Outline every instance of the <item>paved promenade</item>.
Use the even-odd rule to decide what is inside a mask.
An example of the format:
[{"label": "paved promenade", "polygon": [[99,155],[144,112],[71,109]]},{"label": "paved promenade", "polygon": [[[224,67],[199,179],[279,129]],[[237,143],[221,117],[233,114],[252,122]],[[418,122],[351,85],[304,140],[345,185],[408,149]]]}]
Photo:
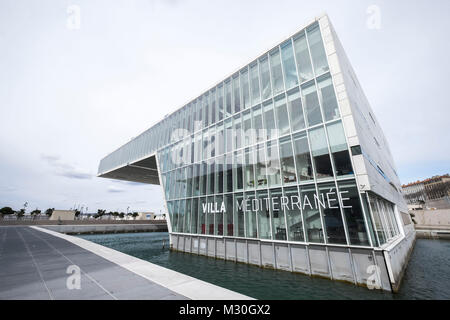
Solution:
[{"label": "paved promenade", "polygon": [[[193,278],[102,246],[90,242],[86,240],[35,227],[10,227],[0,227],[0,299],[112,299],[116,300],[125,299],[148,299],[152,300],[165,299],[246,299],[250,298],[234,292]],[[74,266],[80,270],[80,289],[69,289],[77,281],[67,283],[68,278],[73,279],[74,274],[67,272]]]}]

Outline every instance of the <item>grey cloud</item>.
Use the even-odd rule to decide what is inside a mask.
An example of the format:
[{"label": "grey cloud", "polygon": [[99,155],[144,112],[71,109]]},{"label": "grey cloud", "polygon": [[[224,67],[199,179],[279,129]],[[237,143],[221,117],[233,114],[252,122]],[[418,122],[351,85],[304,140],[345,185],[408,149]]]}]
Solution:
[{"label": "grey cloud", "polygon": [[113,185],[109,185],[111,186],[107,186],[109,187],[107,188],[108,192],[113,193],[120,193],[125,191],[125,190],[119,187]]},{"label": "grey cloud", "polygon": [[86,171],[71,164],[62,161],[59,156],[42,154],[41,159],[47,162],[48,165],[54,169],[54,173],[57,175],[72,179],[90,179],[94,176],[90,173],[86,172]]}]

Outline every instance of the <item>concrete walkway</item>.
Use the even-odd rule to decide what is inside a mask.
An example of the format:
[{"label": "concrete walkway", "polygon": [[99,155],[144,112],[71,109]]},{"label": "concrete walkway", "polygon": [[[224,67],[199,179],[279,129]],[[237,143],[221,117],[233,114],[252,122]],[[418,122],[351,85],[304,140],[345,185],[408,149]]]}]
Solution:
[{"label": "concrete walkway", "polygon": [[[36,227],[11,227],[0,227],[0,299],[148,299],[152,300],[181,299],[249,299],[249,297],[231,291],[147,262],[142,260],[82,239],[62,234]],[[80,289],[69,289],[67,285],[68,278],[74,276],[67,271],[71,266],[80,269]]]}]

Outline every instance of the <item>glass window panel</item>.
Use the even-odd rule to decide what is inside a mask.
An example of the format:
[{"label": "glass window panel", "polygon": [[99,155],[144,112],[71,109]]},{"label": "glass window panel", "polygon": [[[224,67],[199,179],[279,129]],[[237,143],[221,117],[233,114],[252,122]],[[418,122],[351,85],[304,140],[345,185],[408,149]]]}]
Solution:
[{"label": "glass window panel", "polygon": [[328,121],[340,118],[340,114],[335,93],[331,78],[332,77],[328,74],[323,77],[320,77],[317,81],[320,96],[322,104],[323,114],[324,112],[325,121]]},{"label": "glass window panel", "polygon": [[210,104],[211,108],[210,117],[210,124],[214,124],[216,121],[216,95],[215,90],[213,90],[210,95]]},{"label": "glass window panel", "polygon": [[351,180],[352,181],[344,181],[338,182],[338,186],[342,201],[342,208],[345,216],[349,238],[350,244],[355,245],[369,246],[370,244],[368,237],[364,216],[358,192],[355,181]]},{"label": "glass window panel", "polygon": [[286,99],[283,95],[283,97],[276,100],[275,103],[275,109],[276,113],[277,125],[279,133],[280,136],[284,135],[290,132],[288,115],[286,103]]},{"label": "glass window panel", "polygon": [[214,210],[215,204],[213,195],[209,197],[207,197],[207,199],[206,208],[203,208],[206,218],[207,234],[212,235],[214,235]]},{"label": "glass window panel", "polygon": [[209,126],[209,95],[205,95],[203,98],[203,109],[204,107],[203,125],[205,128]]},{"label": "glass window panel", "polygon": [[220,155],[224,154],[225,150],[225,137],[224,126],[223,122],[220,122],[217,126],[216,130],[217,132],[216,138],[217,142],[217,148],[216,146],[217,154]]},{"label": "glass window panel", "polygon": [[[230,208],[230,213],[234,212],[233,211],[233,206],[235,211],[235,218],[234,235],[240,237],[245,237],[245,231],[244,214],[245,216],[244,207],[244,202],[243,204],[244,197],[242,193],[236,193],[234,196],[234,202],[235,200],[234,206],[233,205],[229,206],[228,205],[226,206]],[[230,236],[232,234],[231,232],[233,228],[228,227],[229,232]],[[231,194],[226,196],[231,198]]]},{"label": "glass window panel", "polygon": [[324,128],[320,127],[315,129],[314,129],[309,132],[311,149],[313,158],[316,176],[317,179],[328,178],[333,176],[333,173],[329,154],[327,144]]},{"label": "glass window panel", "polygon": [[232,93],[231,82],[229,79],[226,83],[225,81],[225,91],[226,109],[226,117],[230,116],[232,113]]},{"label": "glass window panel", "polygon": [[284,213],[284,208],[285,206],[281,203],[285,204],[281,189],[270,190],[270,196],[272,215],[272,226],[273,238],[276,240],[287,240],[285,220]]},{"label": "glass window panel", "polygon": [[206,197],[203,197],[199,199],[198,211],[199,229],[200,230],[198,230],[200,234],[206,234],[206,220],[205,222],[206,216],[205,212],[206,210],[207,202]]},{"label": "glass window panel", "polygon": [[253,134],[254,132],[252,128],[252,121],[251,114],[250,110],[244,112],[243,117],[243,128],[244,142],[244,146],[248,146],[254,143]]},{"label": "glass window panel", "polygon": [[179,206],[179,201],[174,201],[173,203],[173,207],[172,220],[173,218],[172,228],[173,232],[178,232],[178,228],[179,212],[178,210]]},{"label": "glass window panel", "polygon": [[224,179],[224,168],[225,156],[220,156],[222,157],[217,158],[216,168],[217,172],[216,183],[216,193],[223,193]]},{"label": "glass window panel", "polygon": [[329,70],[326,56],[321,36],[319,26],[317,23],[313,27],[307,30],[308,40],[309,44],[314,67],[315,74],[318,75],[326,72]]},{"label": "glass window panel", "polygon": [[269,185],[270,187],[277,186],[281,185],[281,175],[280,158],[278,152],[277,140],[267,142],[267,173]]},{"label": "glass window panel", "polygon": [[242,105],[243,109],[249,108],[250,106],[249,79],[248,71],[246,70],[242,71],[240,77],[241,93]]},{"label": "glass window panel", "polygon": [[194,167],[194,184],[193,195],[195,196],[199,196],[200,194],[200,171],[201,167],[200,164],[195,164]]},{"label": "glass window panel", "polygon": [[308,143],[306,131],[294,135],[294,147],[295,157],[297,169],[297,174],[299,181],[307,181],[313,179],[313,171],[311,161],[310,151]]},{"label": "glass window panel", "polygon": [[347,145],[343,128],[341,121],[335,123],[327,125],[327,132],[335,168],[337,176],[344,176],[353,174],[353,170]]},{"label": "glass window panel", "polygon": [[266,57],[261,60],[259,64],[260,68],[261,79],[262,93],[262,100],[266,100],[267,99],[271,96],[272,92],[271,88],[270,77],[269,63],[267,57]]},{"label": "glass window panel", "polygon": [[290,187],[285,189],[285,197],[287,197],[287,202],[285,199],[284,203],[288,202],[284,207],[286,215],[288,230],[288,241],[295,241],[304,242],[304,234],[302,217],[301,210],[301,205],[300,196],[297,187]]},{"label": "glass window panel", "polygon": [[197,234],[198,232],[198,202],[199,202],[198,198],[194,198],[193,200],[192,198],[192,202],[191,221],[191,233],[193,234]]},{"label": "glass window panel", "polygon": [[208,187],[208,194],[214,194],[215,180],[215,159],[211,159],[207,162],[209,163],[208,168],[209,166],[209,170]]},{"label": "glass window panel", "polygon": [[217,97],[218,115],[218,121],[219,121],[223,120],[224,116],[224,100],[223,91],[223,87],[224,86],[220,85],[217,90]]},{"label": "glass window panel", "polygon": [[259,188],[266,187],[267,185],[267,177],[266,172],[267,172],[265,156],[265,149],[263,144],[261,144],[257,146],[256,153],[257,158],[256,159],[256,163],[255,167],[256,171],[256,175],[257,187]]},{"label": "glass window panel", "polygon": [[318,185],[319,195],[316,200],[317,206],[322,210],[326,231],[327,243],[338,244],[347,244],[345,233],[341,212],[339,207],[338,194],[336,187],[334,183],[327,183]]},{"label": "glass window panel", "polygon": [[245,150],[245,163],[244,180],[245,190],[247,190],[255,188],[254,164],[254,159],[253,148],[250,148]]},{"label": "glass window panel", "polygon": [[203,121],[202,102],[202,98],[200,97],[198,101],[197,99],[197,109],[198,121],[197,126],[198,124],[198,129],[202,129],[203,127]]},{"label": "glass window panel", "polygon": [[230,117],[225,123],[225,132],[226,148],[226,152],[231,152],[233,149],[233,135],[232,124],[232,120]]},{"label": "glass window panel", "polygon": [[219,195],[220,196],[215,196],[213,211],[214,211],[214,234],[217,235],[223,235],[224,231],[224,214],[221,210],[223,200],[223,196]]},{"label": "glass window panel", "polygon": [[232,158],[232,154],[230,153],[226,155],[226,167],[225,165],[226,171],[224,172],[224,176],[225,184],[224,188],[226,192],[232,192],[233,190],[233,173],[232,166],[233,168]]},{"label": "glass window panel", "polygon": [[270,54],[271,76],[272,74],[273,95],[275,95],[283,91],[284,90],[283,77],[281,62],[280,57],[280,53],[277,49],[276,51]]},{"label": "glass window panel", "polygon": [[210,139],[209,140],[209,144],[208,149],[209,147],[208,157],[214,157],[216,154],[215,149],[216,151],[216,136],[215,127],[211,127],[209,130],[209,135]]},{"label": "glass window panel", "polygon": [[202,149],[202,159],[206,159],[210,156],[208,154],[210,142],[209,139],[209,135],[207,130],[204,130],[203,133],[203,137],[202,142],[203,140]]},{"label": "glass window panel", "polygon": [[234,150],[241,148],[242,144],[242,128],[241,115],[239,114],[233,117],[233,141],[234,139],[233,146]]},{"label": "glass window panel", "polygon": [[233,179],[234,181],[234,190],[232,191],[242,191],[243,189],[243,155],[242,150],[239,151],[234,153],[233,176],[234,175]]},{"label": "glass window panel", "polygon": [[250,71],[251,91],[252,105],[254,105],[260,102],[261,101],[260,92],[259,75],[258,68],[258,64],[256,63],[250,66]]},{"label": "glass window panel", "polygon": [[246,232],[246,237],[249,238],[257,238],[258,236],[257,231],[256,210],[254,210],[252,204],[254,205],[257,201],[253,192],[251,193],[245,193],[246,201],[244,201],[245,218]]},{"label": "glass window panel", "polygon": [[298,84],[297,70],[296,69],[292,44],[290,40],[286,43],[281,46],[284,76],[286,86],[286,90],[293,87]]},{"label": "glass window panel", "polygon": [[257,197],[252,205],[252,209],[254,209],[257,213],[257,219],[259,235],[259,239],[271,239],[270,218],[270,199],[267,191],[257,191]]},{"label": "glass window panel", "polygon": [[313,126],[318,124],[322,122],[322,117],[320,109],[320,106],[318,98],[314,81],[312,81],[302,86],[302,90],[303,100],[305,104],[305,108],[308,126]]},{"label": "glass window panel", "polygon": [[251,141],[253,142],[251,143],[260,142],[264,140],[266,136],[265,131],[263,128],[263,124],[262,109],[260,105],[259,105],[255,107],[254,107],[252,111],[253,124],[254,134],[255,141]]},{"label": "glass window panel", "polygon": [[232,87],[233,85],[233,90],[234,108],[234,112],[239,112],[241,109],[240,95],[240,91],[239,76],[236,76],[233,80]]},{"label": "glass window panel", "polygon": [[290,136],[288,136],[280,139],[280,150],[281,170],[281,174],[282,180],[284,185],[289,184],[295,183],[297,180],[294,160],[293,153],[292,145]]},{"label": "glass window panel", "polygon": [[224,230],[224,235],[229,236],[233,236],[234,234],[234,225],[233,221],[236,221],[236,225],[239,221],[237,219],[233,219],[233,196],[232,194],[228,194],[224,196],[224,203],[225,207],[224,220],[226,224],[226,228]]},{"label": "glass window panel", "polygon": [[263,131],[266,135],[266,140],[269,140],[277,137],[277,132],[275,122],[274,112],[273,108],[273,104],[271,101],[268,105],[267,103],[263,108],[264,108],[264,121],[265,127]]},{"label": "glass window panel", "polygon": [[300,191],[302,207],[306,232],[306,240],[309,242],[323,243],[324,242],[322,225],[319,208],[315,205],[314,196],[316,194],[315,185],[309,185],[307,186],[301,186]]},{"label": "glass window panel", "polygon": [[179,214],[177,226],[177,231],[183,233],[184,231],[184,226],[185,210],[186,202],[185,200],[181,200],[179,203],[179,207],[178,210]]},{"label": "glass window panel", "polygon": [[207,189],[208,167],[206,161],[203,161],[201,164],[201,195],[206,195],[207,193]]},{"label": "glass window panel", "polygon": [[305,121],[304,116],[301,99],[300,93],[301,92],[297,89],[288,94],[288,100],[289,112],[291,121],[291,125],[292,131],[297,131],[305,128]]},{"label": "glass window panel", "polygon": [[312,78],[313,78],[313,75],[311,62],[307,43],[304,31],[301,34],[294,38],[294,46],[296,55],[297,65],[299,73],[300,82],[303,82]]},{"label": "glass window panel", "polygon": [[374,222],[375,231],[376,231],[380,244],[381,245],[383,245],[387,240],[386,232],[382,218],[378,209],[376,198],[370,195],[369,200],[370,206]]},{"label": "glass window panel", "polygon": [[191,212],[191,199],[187,199],[189,200],[186,200],[186,207],[184,215],[184,232],[187,233],[191,233]]}]

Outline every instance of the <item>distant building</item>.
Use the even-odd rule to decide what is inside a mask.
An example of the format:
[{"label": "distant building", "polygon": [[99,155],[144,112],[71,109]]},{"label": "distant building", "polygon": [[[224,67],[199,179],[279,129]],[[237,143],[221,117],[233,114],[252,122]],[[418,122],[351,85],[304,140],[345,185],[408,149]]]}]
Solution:
[{"label": "distant building", "polygon": [[138,212],[138,216],[137,214],[136,218],[132,218],[135,220],[154,220],[155,218],[155,213],[151,212]]},{"label": "distant building", "polygon": [[75,220],[75,210],[54,210],[49,220],[63,220],[67,221],[68,220]]},{"label": "distant building", "polygon": [[420,204],[433,203],[437,200],[448,198],[450,198],[450,174],[439,176],[434,176],[431,178],[426,179],[422,181],[418,181],[404,185],[402,187],[405,199],[409,206],[414,205]]}]

